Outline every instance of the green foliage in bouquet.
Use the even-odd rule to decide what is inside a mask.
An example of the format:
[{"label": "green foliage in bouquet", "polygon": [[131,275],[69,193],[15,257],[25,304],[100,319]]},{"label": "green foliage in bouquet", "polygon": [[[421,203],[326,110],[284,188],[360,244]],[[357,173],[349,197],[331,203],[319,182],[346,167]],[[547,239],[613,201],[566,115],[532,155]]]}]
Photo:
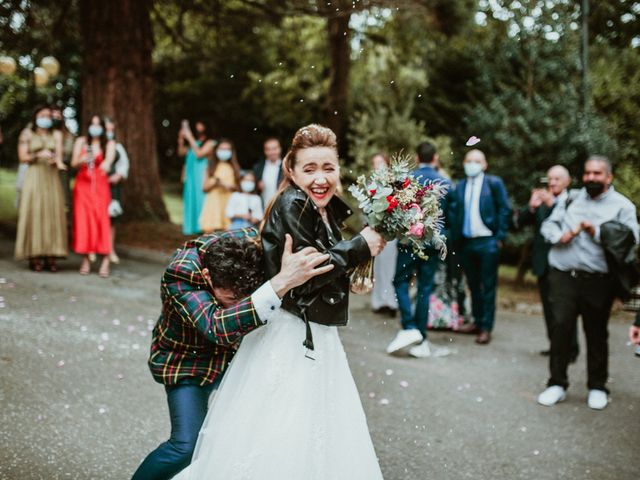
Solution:
[{"label": "green foliage in bouquet", "polygon": [[354,184],[349,187],[350,193],[357,199],[369,225],[382,235],[387,240],[398,239],[401,243],[410,245],[415,253],[422,258],[427,258],[426,251],[431,248],[441,251],[443,258],[446,253],[445,239],[441,234],[442,212],[440,206],[440,199],[445,193],[444,187],[436,182],[423,184],[410,174],[416,166],[409,156],[395,155],[389,168],[382,168],[375,171],[368,177],[361,175]]}]

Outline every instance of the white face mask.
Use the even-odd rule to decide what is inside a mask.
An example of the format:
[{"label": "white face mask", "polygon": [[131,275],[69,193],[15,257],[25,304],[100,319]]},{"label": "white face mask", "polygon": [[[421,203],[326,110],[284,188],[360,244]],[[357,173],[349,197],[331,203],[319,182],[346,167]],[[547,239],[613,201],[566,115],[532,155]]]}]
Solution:
[{"label": "white face mask", "polygon": [[482,172],[482,166],[480,163],[474,162],[470,162],[468,163],[464,163],[464,169],[466,176],[471,177],[475,177]]},{"label": "white face mask", "polygon": [[227,149],[217,149],[216,154],[217,158],[222,161],[227,161],[231,160],[232,156],[232,151]]},{"label": "white face mask", "polygon": [[242,191],[246,193],[250,193],[254,191],[255,189],[255,182],[251,181],[241,181],[240,186]]}]

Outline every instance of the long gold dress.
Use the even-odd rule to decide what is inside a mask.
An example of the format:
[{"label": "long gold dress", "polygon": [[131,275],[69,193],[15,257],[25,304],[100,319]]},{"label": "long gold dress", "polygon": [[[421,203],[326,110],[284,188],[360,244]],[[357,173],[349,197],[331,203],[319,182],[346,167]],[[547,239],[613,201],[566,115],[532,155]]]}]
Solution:
[{"label": "long gold dress", "polygon": [[34,160],[27,169],[21,196],[18,220],[17,236],[15,247],[15,258],[19,260],[37,257],[66,257],[68,252],[67,239],[67,226],[65,212],[65,198],[56,164],[51,165],[46,159],[35,158],[35,154],[44,149],[55,151],[56,143],[53,134],[40,135],[33,132],[29,140],[29,152]]},{"label": "long gold dress", "polygon": [[[225,212],[228,201],[232,193],[225,188],[217,186],[207,193],[199,222],[202,229],[205,233],[227,229],[230,225],[230,219],[226,218]],[[219,179],[222,184],[229,185],[233,185],[237,187],[234,169],[230,163],[219,161],[213,177]],[[211,177],[206,177],[205,182]]]}]

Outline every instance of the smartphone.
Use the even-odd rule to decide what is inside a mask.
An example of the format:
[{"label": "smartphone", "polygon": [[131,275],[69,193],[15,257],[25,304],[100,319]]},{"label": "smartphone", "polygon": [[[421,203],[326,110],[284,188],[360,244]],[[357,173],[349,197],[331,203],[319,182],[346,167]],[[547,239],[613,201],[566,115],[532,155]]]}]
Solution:
[{"label": "smartphone", "polygon": [[189,121],[185,119],[183,119],[181,123],[181,127],[182,129],[186,129],[189,128]]},{"label": "smartphone", "polygon": [[544,176],[538,178],[537,185],[538,188],[545,188],[545,190],[548,186],[548,177]]}]

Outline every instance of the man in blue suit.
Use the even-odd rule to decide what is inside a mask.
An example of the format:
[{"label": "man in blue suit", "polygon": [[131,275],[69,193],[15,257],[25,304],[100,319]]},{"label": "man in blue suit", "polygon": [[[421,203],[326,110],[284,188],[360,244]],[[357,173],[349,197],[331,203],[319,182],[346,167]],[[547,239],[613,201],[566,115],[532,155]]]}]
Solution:
[{"label": "man in blue suit", "polygon": [[471,292],[474,323],[460,329],[461,332],[477,333],[476,344],[488,344],[491,340],[491,334],[494,324],[496,304],[496,294],[500,248],[506,237],[511,213],[511,205],[503,181],[498,177],[484,173],[488,165],[483,151],[475,149],[468,152],[464,160],[464,167],[466,178],[458,182],[455,192],[455,205],[452,221],[451,235],[457,249],[461,254],[462,264]]},{"label": "man in blue suit", "polygon": [[[428,260],[421,259],[415,255],[409,247],[399,244],[394,282],[401,318],[401,324],[402,328],[387,348],[387,353],[392,354],[409,347],[409,355],[419,358],[448,355],[450,351],[445,347],[436,348],[430,345],[427,339],[427,327],[429,315],[429,300],[434,287],[434,277],[440,263],[439,253],[435,249],[426,253],[430,256]],[[422,142],[417,149],[418,168],[411,175],[425,185],[432,182],[441,183],[447,187],[447,192],[440,202],[443,212],[447,211],[451,193],[451,182],[437,172],[438,158],[435,146],[428,142]],[[409,294],[409,284],[414,273],[417,275],[417,302],[414,310]]]}]

